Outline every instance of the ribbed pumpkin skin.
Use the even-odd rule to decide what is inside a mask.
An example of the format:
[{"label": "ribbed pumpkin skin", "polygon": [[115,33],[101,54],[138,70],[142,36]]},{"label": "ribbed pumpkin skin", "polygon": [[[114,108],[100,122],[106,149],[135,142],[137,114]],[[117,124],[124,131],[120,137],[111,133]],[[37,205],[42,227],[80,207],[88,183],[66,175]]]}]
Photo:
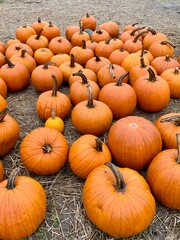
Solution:
[{"label": "ribbed pumpkin skin", "polygon": [[46,196],[44,191],[42,187],[39,182],[38,182],[32,178],[25,176],[17,176],[15,180],[15,187],[12,191],[6,188],[7,184],[7,179],[0,183],[0,213],[1,211],[0,220],[0,238],[6,240],[17,240],[22,239],[34,233],[44,219],[46,210]]},{"label": "ribbed pumpkin skin", "polygon": [[[164,114],[157,119],[155,123],[156,126],[161,134],[162,139],[163,143],[163,147],[166,149],[177,148],[177,144],[176,135],[178,133],[180,133],[180,112],[178,113],[170,113]],[[179,116],[179,125],[175,125],[174,121],[169,121],[161,122],[161,120],[165,119],[167,117],[172,117],[175,116]]]},{"label": "ribbed pumpkin skin", "polygon": [[177,149],[168,149],[159,153],[152,161],[147,171],[146,178],[150,186],[152,192],[155,198],[163,205],[169,208],[176,209],[180,210],[180,197],[179,199],[180,193],[180,164],[176,162],[177,160],[178,153]]},{"label": "ribbed pumpkin skin", "polygon": [[10,152],[15,145],[18,139],[20,134],[20,130],[19,125],[15,119],[9,115],[6,115],[3,120],[4,121],[0,122],[0,156],[2,156]]},{"label": "ribbed pumpkin skin", "polygon": [[94,168],[104,164],[106,162],[112,161],[111,160],[111,154],[108,148],[105,144],[105,143],[101,141],[102,145],[102,151],[98,151],[96,148],[96,141],[97,137],[93,135],[89,134],[85,134],[77,139],[71,146],[69,152],[68,158],[70,166],[73,172],[78,176],[85,179],[88,175]]},{"label": "ribbed pumpkin skin", "polygon": [[91,221],[101,230],[105,232],[114,237],[129,237],[137,234],[145,230],[152,221],[155,213],[155,203],[154,198],[151,193],[148,184],[140,174],[133,170],[128,168],[118,168],[121,172],[124,178],[126,184],[126,188],[125,192],[118,192],[114,186],[116,180],[113,174],[107,166],[103,165],[102,166],[95,168],[88,176],[85,183],[83,191],[83,202],[86,214]]},{"label": "ribbed pumpkin skin", "polygon": [[160,133],[153,123],[146,119],[142,117],[134,116],[128,116],[120,119],[114,123],[110,129],[108,136],[108,146],[111,152],[113,158],[117,165],[121,167],[128,167],[133,169],[139,171],[143,169],[146,169],[156,154],[160,152],[162,148],[162,141]]},{"label": "ribbed pumpkin skin", "polygon": [[[57,172],[64,167],[65,164],[67,159],[68,149],[68,145],[66,140],[64,136],[57,130],[52,128],[46,127],[41,127],[31,131],[30,133],[26,135],[24,139],[22,141],[20,147],[20,154],[21,160],[27,169],[31,172],[40,175],[49,175],[53,174]],[[44,152],[47,144],[49,148],[50,146],[50,151]]]}]

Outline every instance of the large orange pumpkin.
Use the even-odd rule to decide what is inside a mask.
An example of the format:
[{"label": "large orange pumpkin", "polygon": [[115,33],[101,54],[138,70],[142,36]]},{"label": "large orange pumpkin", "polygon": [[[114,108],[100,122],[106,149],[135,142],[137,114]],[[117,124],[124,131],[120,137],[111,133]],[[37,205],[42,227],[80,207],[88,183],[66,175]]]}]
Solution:
[{"label": "large orange pumpkin", "polygon": [[89,174],[94,168],[104,164],[105,163],[111,161],[111,154],[108,148],[105,143],[95,136],[90,134],[86,134],[84,135],[79,137],[71,146],[69,150],[69,153],[68,158],[71,169],[76,175],[82,178],[86,178]]},{"label": "large orange pumpkin", "polygon": [[0,238],[5,239],[14,240],[23,239],[29,236],[35,232],[45,218],[46,208],[46,195],[44,190],[40,183],[34,179],[30,177],[26,176],[16,176],[17,170],[18,169],[14,169],[11,173],[8,179],[0,183],[0,212],[2,213],[0,216]]},{"label": "large orange pumpkin", "polygon": [[174,209],[180,210],[180,197],[179,199],[180,193],[180,147],[180,133],[179,133],[175,136],[177,136],[177,141],[178,149],[167,149],[157,154],[150,164],[147,171],[146,178],[150,187],[151,190],[155,198],[163,205],[169,208]]},{"label": "large orange pumpkin", "polygon": [[87,215],[91,222],[97,226],[97,228],[113,237],[129,237],[138,234],[146,229],[151,223],[154,217],[156,207],[154,198],[146,181],[139,173],[129,168],[119,168],[115,166],[110,162],[109,162],[94,169],[87,177],[83,190],[83,204]]},{"label": "large orange pumpkin", "polygon": [[154,157],[161,151],[162,147],[162,141],[161,134],[153,123],[143,117],[135,116],[128,116],[123,118],[122,118],[115,122],[110,129],[108,136],[108,146],[111,152],[113,158],[117,165],[121,167],[128,167],[138,171],[146,169]]},{"label": "large orange pumpkin", "polygon": [[33,130],[25,136],[21,143],[20,148],[20,154],[21,160],[25,167],[31,172],[40,175],[49,175],[53,174],[57,172],[64,167],[67,159],[68,149],[68,145],[66,140],[64,136],[57,130],[53,128],[45,127],[41,127]]}]

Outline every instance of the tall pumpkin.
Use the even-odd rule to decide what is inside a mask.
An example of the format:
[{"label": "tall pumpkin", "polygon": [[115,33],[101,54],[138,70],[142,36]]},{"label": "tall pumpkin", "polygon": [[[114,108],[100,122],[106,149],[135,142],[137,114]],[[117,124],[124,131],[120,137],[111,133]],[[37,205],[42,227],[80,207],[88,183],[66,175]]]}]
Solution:
[{"label": "tall pumpkin", "polygon": [[16,176],[17,172],[17,169],[14,169],[11,173],[8,179],[0,183],[0,212],[2,213],[0,216],[0,238],[3,239],[15,240],[22,239],[29,236],[35,232],[44,219],[46,211],[46,195],[44,190],[40,183],[34,179],[30,177],[24,176]]},{"label": "tall pumpkin", "polygon": [[128,116],[123,118],[122,118],[115,122],[110,129],[108,136],[108,146],[111,152],[113,158],[117,165],[121,167],[128,167],[138,171],[146,169],[154,157],[161,151],[162,147],[162,143],[161,134],[153,123],[143,117],[135,116]]},{"label": "tall pumpkin", "polygon": [[144,231],[149,226],[153,219],[155,214],[155,209],[156,207],[154,198],[145,179],[137,172],[129,168],[119,168],[109,162],[94,169],[88,176],[84,185],[83,192],[83,204],[87,215],[91,222],[97,226],[97,228],[113,237],[119,238],[120,237],[130,237]]}]

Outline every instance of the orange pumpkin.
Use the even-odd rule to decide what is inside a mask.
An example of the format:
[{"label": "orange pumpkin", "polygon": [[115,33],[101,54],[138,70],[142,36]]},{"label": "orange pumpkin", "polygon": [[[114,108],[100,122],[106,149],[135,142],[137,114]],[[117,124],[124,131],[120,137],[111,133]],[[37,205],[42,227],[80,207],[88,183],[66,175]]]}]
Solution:
[{"label": "orange pumpkin", "polygon": [[[141,32],[139,31],[143,29],[146,27],[136,27],[133,29],[129,29],[131,30],[124,31],[119,35],[119,39],[124,43],[128,40],[133,39]],[[140,35],[140,40],[142,40],[142,38]]]},{"label": "orange pumpkin", "polygon": [[4,179],[4,168],[1,160],[0,163],[0,181],[1,183]]},{"label": "orange pumpkin", "polygon": [[80,76],[75,73],[79,73],[79,72],[85,75],[87,79],[91,80],[92,81],[97,82],[97,77],[93,70],[86,68],[82,69],[81,69],[76,72],[72,73],[69,78],[69,85],[70,87],[72,83],[76,81],[81,80],[81,76]]},{"label": "orange pumpkin", "polygon": [[16,37],[16,39],[20,40],[21,43],[26,43],[27,39],[31,36],[36,34],[35,30],[30,26],[29,26],[25,24],[24,25],[17,28],[16,29],[15,33]]},{"label": "orange pumpkin", "polygon": [[31,172],[40,175],[49,175],[54,174],[64,167],[67,160],[68,152],[68,144],[64,136],[57,130],[53,128],[45,127],[41,127],[33,130],[24,137],[21,143],[20,148],[20,157],[22,162],[27,169]]},{"label": "orange pumpkin", "polygon": [[62,63],[67,62],[69,61],[70,63],[70,58],[69,54],[65,54],[59,53],[60,54],[53,55],[50,60],[50,62],[54,62],[55,63],[58,68]]},{"label": "orange pumpkin", "polygon": [[3,55],[0,51],[0,68],[5,64],[6,64],[5,58],[4,53]]},{"label": "orange pumpkin", "polygon": [[72,48],[72,46],[70,42],[65,38],[61,36],[60,36],[53,38],[49,43],[48,47],[54,54],[58,54],[60,53],[65,54],[69,54]]},{"label": "orange pumpkin", "polygon": [[150,46],[148,50],[151,52],[154,58],[161,56],[164,56],[169,55],[169,57],[173,57],[174,54],[174,50],[175,46],[173,46],[170,42],[166,41],[156,41],[154,42],[150,45]]},{"label": "orange pumpkin", "polygon": [[87,13],[86,15],[81,18],[82,24],[82,28],[83,30],[88,29],[90,29],[94,31],[96,28],[97,22],[95,18]]},{"label": "orange pumpkin", "polygon": [[75,32],[79,32],[80,30],[80,29],[79,25],[70,25],[66,27],[65,32],[66,39],[70,41],[71,43],[71,39],[73,35]]},{"label": "orange pumpkin", "polygon": [[19,42],[21,43],[15,43],[13,44],[8,47],[7,48],[6,52],[5,53],[6,58],[10,59],[12,56],[13,55],[22,51],[22,49],[23,49],[27,50],[29,54],[33,57],[34,53],[30,46],[26,45],[28,44],[23,43]]},{"label": "orange pumpkin", "polygon": [[[0,239],[7,239],[11,240],[18,239],[22,239],[27,237],[33,234],[38,228],[43,221],[45,217],[46,211],[46,194],[42,186],[39,182],[32,178],[27,176],[17,176],[18,169],[14,168],[10,174],[7,180],[2,181],[0,184],[0,211],[5,214],[1,214],[0,221],[1,221],[0,230]],[[9,222],[8,227],[6,226]]]},{"label": "orange pumpkin", "polygon": [[[7,86],[5,81],[0,77],[0,94],[4,99],[7,95]],[[7,107],[6,104],[5,107]],[[2,110],[4,108],[3,106]],[[1,101],[3,101],[2,99]]]},{"label": "orange pumpkin", "polygon": [[79,31],[74,33],[71,38],[71,42],[73,46],[77,46],[81,47],[82,45],[82,40],[86,41],[91,39],[90,38],[90,37],[88,33],[84,31],[83,30],[82,25],[82,21],[79,21]]},{"label": "orange pumpkin", "polygon": [[116,64],[121,66],[122,63],[124,59],[128,54],[129,56],[129,53],[123,48],[119,48],[121,49],[117,49],[112,52],[109,56],[109,59],[112,64]]},{"label": "orange pumpkin", "polygon": [[91,40],[87,40],[86,43],[86,47],[89,48],[90,48],[94,53],[97,46],[99,44],[93,40],[95,39],[89,39]]},{"label": "orange pumpkin", "polygon": [[163,147],[166,149],[173,149],[177,148],[177,145],[176,134],[180,132],[180,113],[176,112],[178,113],[172,112],[174,113],[169,113],[161,115],[156,121],[155,124],[161,134],[162,139],[163,143]]},{"label": "orange pumpkin", "polygon": [[179,133],[175,136],[177,136],[177,141],[178,149],[168,149],[158,153],[152,161],[148,168],[146,176],[146,179],[154,196],[158,202],[159,202],[164,206],[169,208],[174,209],[180,210],[180,177],[179,179],[180,171],[180,133]]},{"label": "orange pumpkin", "polygon": [[75,141],[74,141],[69,150],[68,159],[71,169],[76,175],[84,179],[86,178],[93,169],[107,162],[111,162],[111,154],[108,148],[105,143],[95,136],[90,134],[86,134],[82,136],[81,136]]},{"label": "orange pumpkin", "polygon": [[33,22],[31,26],[35,31],[37,34],[41,31],[41,28],[42,30],[44,26],[48,24],[49,23],[40,19],[42,18],[38,17],[37,21]]},{"label": "orange pumpkin", "polygon": [[47,48],[49,44],[49,43],[48,39],[44,36],[42,34],[43,29],[41,29],[38,34],[33,35],[28,38],[26,42],[27,45],[31,47],[31,49],[35,52],[37,49],[42,48]]},{"label": "orange pumpkin", "polygon": [[145,179],[137,172],[129,168],[119,168],[115,166],[109,161],[106,165],[102,165],[94,169],[88,176],[85,182],[83,190],[82,198],[85,211],[88,217],[93,224],[102,231],[108,234],[112,237],[118,238],[131,237],[145,230],[151,223],[155,215],[155,209],[156,207],[155,200]]},{"label": "orange pumpkin", "polygon": [[121,167],[127,167],[139,171],[147,168],[150,163],[155,156],[161,151],[162,147],[162,140],[161,135],[159,131],[155,125],[149,120],[145,119],[144,117],[134,116],[128,116],[123,118],[122,118],[115,122],[110,129],[108,136],[108,146],[111,152],[113,158],[117,165]]},{"label": "orange pumpkin", "polygon": [[38,66],[39,65],[43,65],[50,61],[50,60],[54,55],[52,51],[48,48],[38,48],[34,53],[34,58]]},{"label": "orange pumpkin", "polygon": [[99,29],[101,29],[105,30],[109,33],[110,37],[117,37],[120,32],[120,28],[118,24],[116,22],[112,21],[106,21],[108,22],[103,22],[103,23],[99,25]]},{"label": "orange pumpkin", "polygon": [[100,29],[93,31],[93,32],[91,36],[91,40],[92,39],[96,42],[98,43],[102,41],[105,41],[110,38],[110,36],[108,32],[106,30],[102,29]]},{"label": "orange pumpkin", "polygon": [[85,68],[87,68],[93,70],[95,74],[97,74],[100,68],[105,65],[108,64],[112,63],[109,61],[110,60],[104,57],[100,57],[96,55],[97,56],[93,57],[86,62]]},{"label": "orange pumpkin", "polygon": [[5,43],[1,41],[0,42],[0,53],[2,53],[4,55],[6,51],[7,48]]},{"label": "orange pumpkin", "polygon": [[5,99],[1,94],[0,97],[0,112],[4,109],[8,107],[8,105]]},{"label": "orange pumpkin", "polygon": [[18,122],[12,117],[8,114],[6,113],[8,112],[7,107],[0,112],[0,137],[1,135],[0,142],[0,156],[4,156],[6,154],[10,152],[17,142],[18,139],[20,134],[20,130]]},{"label": "orange pumpkin", "polygon": [[61,32],[60,28],[54,24],[50,21],[49,22],[49,23],[45,25],[44,25],[42,33],[43,37],[44,36],[48,39],[49,43],[53,38],[60,36]]}]

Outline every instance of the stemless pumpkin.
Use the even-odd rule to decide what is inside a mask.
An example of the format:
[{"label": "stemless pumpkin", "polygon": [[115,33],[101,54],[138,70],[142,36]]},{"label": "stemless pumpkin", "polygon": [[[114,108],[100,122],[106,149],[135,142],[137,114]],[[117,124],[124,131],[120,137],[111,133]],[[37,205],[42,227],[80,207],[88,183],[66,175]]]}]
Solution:
[{"label": "stemless pumpkin", "polygon": [[98,138],[95,136],[90,134],[86,134],[84,135],[79,137],[71,146],[69,150],[68,159],[71,169],[76,175],[84,179],[86,178],[93,169],[107,162],[111,162],[111,154],[106,144]]},{"label": "stemless pumpkin", "polygon": [[3,239],[15,240],[16,239],[22,239],[27,237],[34,233],[38,228],[44,219],[46,211],[46,194],[42,186],[39,182],[32,178],[27,176],[17,176],[17,169],[14,169],[10,174],[7,180],[0,183],[0,209],[1,213],[0,220],[1,224],[0,225],[0,238]]},{"label": "stemless pumpkin", "polygon": [[22,162],[29,172],[34,173],[38,175],[49,175],[57,173],[61,169],[63,168],[67,160],[68,150],[68,144],[64,136],[57,130],[53,128],[45,127],[40,127],[35,129],[34,129],[24,137],[21,143],[20,148],[20,157]]},{"label": "stemless pumpkin", "polygon": [[0,156],[3,156],[11,151],[17,142],[18,139],[20,134],[20,130],[18,122],[11,116],[8,113],[7,115],[8,109],[6,108],[0,112],[0,150]]},{"label": "stemless pumpkin", "polygon": [[146,169],[154,157],[161,151],[162,147],[162,140],[161,135],[156,126],[152,122],[148,120],[143,117],[135,116],[129,116],[122,118],[115,122],[112,126],[109,131],[108,138],[108,146],[111,152],[113,158],[117,165],[121,167],[128,167],[138,171]]},{"label": "stemless pumpkin", "polygon": [[110,109],[107,105],[102,102],[97,100],[93,100],[93,94],[92,89],[89,84],[88,86],[87,84],[88,94],[88,100],[83,101],[79,103],[73,108],[71,117],[72,119],[72,123],[75,128],[79,133],[84,134],[90,134],[94,135],[98,137],[106,133],[110,128],[112,123],[113,117],[112,113]]},{"label": "stemless pumpkin", "polygon": [[180,177],[179,179],[180,171],[180,133],[176,134],[177,140],[178,149],[170,149],[164,150],[156,155],[155,157],[150,164],[147,171],[146,178],[147,181],[149,185],[153,195],[156,199],[159,202],[164,206],[165,206],[171,209],[175,209],[180,210]]},{"label": "stemless pumpkin", "polygon": [[161,115],[156,121],[155,124],[161,134],[162,139],[163,143],[163,147],[166,149],[170,149],[169,148],[173,149],[177,148],[177,145],[176,134],[180,132],[180,111],[179,113],[172,112],[174,113],[169,113]]},{"label": "stemless pumpkin", "polygon": [[109,161],[106,165],[102,165],[94,169],[88,176],[85,182],[82,196],[84,208],[87,215],[90,220],[97,228],[115,238],[124,237],[130,237],[144,231],[151,223],[155,215],[155,211],[156,207],[155,200],[145,179],[137,172],[129,168],[118,168]]}]

